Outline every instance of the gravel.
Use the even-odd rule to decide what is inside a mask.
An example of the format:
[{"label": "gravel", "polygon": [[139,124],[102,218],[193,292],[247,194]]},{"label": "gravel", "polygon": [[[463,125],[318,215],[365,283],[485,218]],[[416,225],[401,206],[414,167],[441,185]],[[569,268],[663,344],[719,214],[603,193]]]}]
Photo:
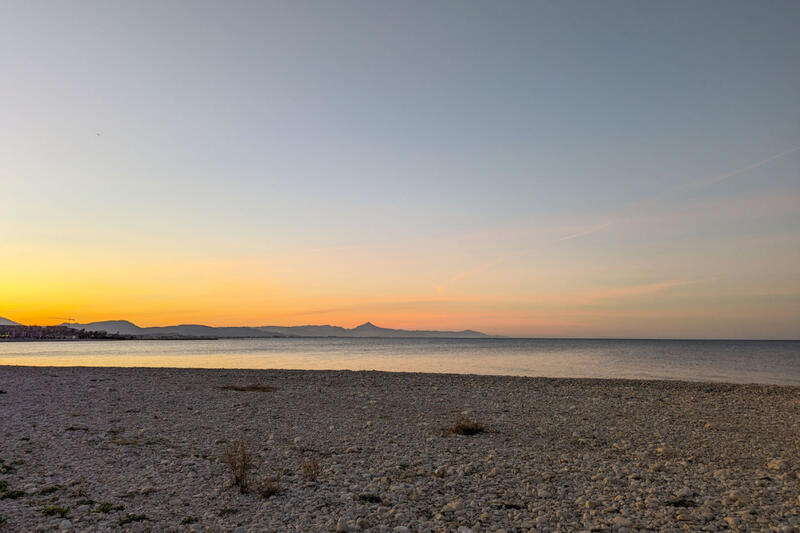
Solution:
[{"label": "gravel", "polygon": [[[0,367],[0,490],[0,531],[383,531],[392,532],[637,531],[800,531],[800,387],[648,381],[567,379],[340,371]],[[247,494],[235,487],[224,453],[237,439],[245,442],[254,460]],[[482,424],[484,431],[471,435],[450,434],[446,429],[463,418]],[[269,479],[275,494],[264,496],[264,482]],[[255,390],[224,390],[253,385]]]}]

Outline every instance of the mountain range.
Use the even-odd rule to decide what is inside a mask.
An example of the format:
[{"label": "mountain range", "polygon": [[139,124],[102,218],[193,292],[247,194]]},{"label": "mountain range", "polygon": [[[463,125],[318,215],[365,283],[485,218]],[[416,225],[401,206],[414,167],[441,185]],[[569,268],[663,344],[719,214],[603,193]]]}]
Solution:
[{"label": "mountain range", "polygon": [[0,326],[11,326],[22,325],[18,323],[2,317],[0,317]]},{"label": "mountain range", "polygon": [[322,325],[314,325],[283,327],[279,326],[263,326],[258,329],[282,334],[288,336],[315,337],[388,337],[404,338],[412,337],[435,338],[480,338],[489,337],[489,335],[473,330],[452,331],[418,330],[409,330],[385,328],[376,326],[369,321],[349,330],[338,326]]},{"label": "mountain range", "polygon": [[486,334],[472,330],[452,331],[404,330],[379,327],[367,322],[351,329],[327,325],[283,326],[239,327],[216,327],[188,324],[159,327],[140,327],[128,320],[116,320],[82,324],[66,322],[61,325],[88,331],[105,331],[110,334],[162,337],[192,337],[237,338],[298,337],[328,337],[367,338],[372,337],[389,338],[489,338]]}]

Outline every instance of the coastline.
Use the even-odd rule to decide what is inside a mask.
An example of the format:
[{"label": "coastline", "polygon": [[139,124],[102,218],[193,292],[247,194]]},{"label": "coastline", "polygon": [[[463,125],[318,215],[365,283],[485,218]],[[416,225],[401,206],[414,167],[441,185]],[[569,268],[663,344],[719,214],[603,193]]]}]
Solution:
[{"label": "coastline", "polygon": [[[340,530],[411,531],[581,530],[604,529],[767,529],[771,526],[800,528],[800,387],[788,385],[750,385],[677,381],[623,380],[346,371],[0,366],[0,408],[5,436],[0,448],[6,487],[25,494],[0,500],[8,531],[51,529],[161,531],[273,530],[332,531]],[[220,456],[238,438],[246,441],[257,463],[253,478],[280,477],[280,491],[270,497],[238,493]],[[482,423],[487,431],[473,436],[442,434],[460,415]],[[320,465],[317,480],[304,479],[302,466],[313,459]],[[221,390],[254,384],[273,388],[264,392]],[[65,510],[64,517],[42,514],[51,507]],[[124,508],[95,512],[103,502]]]}]

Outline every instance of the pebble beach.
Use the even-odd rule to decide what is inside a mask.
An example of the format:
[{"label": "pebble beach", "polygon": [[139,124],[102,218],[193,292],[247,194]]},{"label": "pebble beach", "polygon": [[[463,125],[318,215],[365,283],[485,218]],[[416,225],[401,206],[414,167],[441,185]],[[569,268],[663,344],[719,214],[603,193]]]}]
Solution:
[{"label": "pebble beach", "polygon": [[[800,531],[800,388],[789,386],[734,385],[663,381],[564,379],[361,371],[211,370],[151,368],[69,368],[0,366],[0,531],[377,531],[402,532],[633,531]],[[245,492],[237,487],[224,455],[235,445],[243,444],[253,459]],[[474,423],[476,434],[452,432],[457,421]]]}]

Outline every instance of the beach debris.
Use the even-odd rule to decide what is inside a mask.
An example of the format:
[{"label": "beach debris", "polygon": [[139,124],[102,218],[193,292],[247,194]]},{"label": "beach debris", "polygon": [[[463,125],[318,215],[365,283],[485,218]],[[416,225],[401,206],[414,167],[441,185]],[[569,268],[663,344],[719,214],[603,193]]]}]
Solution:
[{"label": "beach debris", "polygon": [[484,432],[485,428],[482,423],[473,421],[465,416],[459,416],[453,424],[442,429],[445,434],[452,434],[468,436],[479,434]]}]

